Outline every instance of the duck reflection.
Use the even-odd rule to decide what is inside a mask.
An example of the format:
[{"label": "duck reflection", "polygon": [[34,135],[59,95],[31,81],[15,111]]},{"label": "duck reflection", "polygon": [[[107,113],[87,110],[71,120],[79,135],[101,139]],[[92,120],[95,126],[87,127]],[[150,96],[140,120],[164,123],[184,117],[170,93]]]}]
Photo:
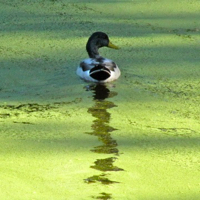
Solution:
[{"label": "duck reflection", "polygon": [[109,90],[104,84],[94,84],[96,85],[91,85],[87,87],[87,90],[91,90],[93,93],[93,101],[96,103],[92,107],[88,109],[88,113],[90,113],[95,119],[91,127],[92,128],[92,132],[86,133],[98,137],[98,139],[102,144],[91,149],[92,152],[104,154],[111,154],[113,155],[109,157],[104,159],[97,159],[91,167],[92,168],[104,172],[101,174],[92,176],[86,179],[85,180],[86,183],[92,183],[99,182],[103,184],[109,184],[118,183],[117,181],[113,181],[108,178],[109,173],[108,175],[106,172],[113,171],[123,171],[123,169],[113,165],[119,154],[119,151],[117,147],[117,142],[114,138],[113,140],[111,133],[116,130],[116,129],[109,125],[111,115],[107,110],[117,106],[112,102],[107,100],[107,98],[111,98],[117,95],[117,93]]}]

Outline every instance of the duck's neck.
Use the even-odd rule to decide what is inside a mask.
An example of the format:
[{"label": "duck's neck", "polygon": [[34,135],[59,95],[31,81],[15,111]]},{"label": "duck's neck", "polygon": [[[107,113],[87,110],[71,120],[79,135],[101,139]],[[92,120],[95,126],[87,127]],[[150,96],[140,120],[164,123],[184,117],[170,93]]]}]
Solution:
[{"label": "duck's neck", "polygon": [[91,41],[87,43],[86,48],[87,51],[90,58],[99,58],[100,56],[98,51],[98,47]]}]

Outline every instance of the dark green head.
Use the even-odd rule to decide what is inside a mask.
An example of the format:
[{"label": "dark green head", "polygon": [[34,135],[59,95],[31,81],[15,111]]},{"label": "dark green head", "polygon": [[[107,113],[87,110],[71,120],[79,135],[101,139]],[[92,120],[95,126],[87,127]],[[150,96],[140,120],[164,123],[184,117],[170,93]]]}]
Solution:
[{"label": "dark green head", "polygon": [[107,34],[102,32],[96,32],[92,34],[88,40],[87,44],[86,45],[86,49],[88,53],[91,58],[95,58],[99,56],[99,54],[98,49],[105,46],[106,47],[114,48],[115,49],[119,49],[119,48],[110,42]]}]

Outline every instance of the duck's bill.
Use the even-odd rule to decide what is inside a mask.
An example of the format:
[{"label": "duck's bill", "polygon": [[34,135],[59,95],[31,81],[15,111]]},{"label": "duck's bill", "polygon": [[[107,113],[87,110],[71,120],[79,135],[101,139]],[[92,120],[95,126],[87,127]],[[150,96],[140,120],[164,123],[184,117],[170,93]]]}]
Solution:
[{"label": "duck's bill", "polygon": [[120,48],[109,41],[108,47],[115,49],[119,49]]}]

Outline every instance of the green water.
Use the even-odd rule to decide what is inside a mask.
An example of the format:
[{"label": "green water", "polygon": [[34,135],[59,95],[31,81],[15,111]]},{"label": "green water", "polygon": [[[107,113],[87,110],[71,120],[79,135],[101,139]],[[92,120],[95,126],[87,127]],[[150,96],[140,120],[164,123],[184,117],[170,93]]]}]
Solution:
[{"label": "green water", "polygon": [[[200,109],[199,104],[200,100],[199,37],[200,25],[199,2],[195,0],[171,1],[162,0],[158,1],[97,1],[37,0],[33,1],[13,0],[4,1],[0,0],[0,53],[0,163],[0,199],[7,200],[55,200],[86,200],[90,199],[141,200],[178,200],[199,199],[200,193],[200,126],[199,119]],[[104,31],[109,35],[112,42],[122,48],[117,51],[106,48],[99,50],[102,55],[115,61],[121,69],[122,75],[117,81],[104,86],[97,86],[86,83],[79,79],[75,73],[76,67],[82,59],[87,58],[85,47],[88,37],[95,31]]]}]

